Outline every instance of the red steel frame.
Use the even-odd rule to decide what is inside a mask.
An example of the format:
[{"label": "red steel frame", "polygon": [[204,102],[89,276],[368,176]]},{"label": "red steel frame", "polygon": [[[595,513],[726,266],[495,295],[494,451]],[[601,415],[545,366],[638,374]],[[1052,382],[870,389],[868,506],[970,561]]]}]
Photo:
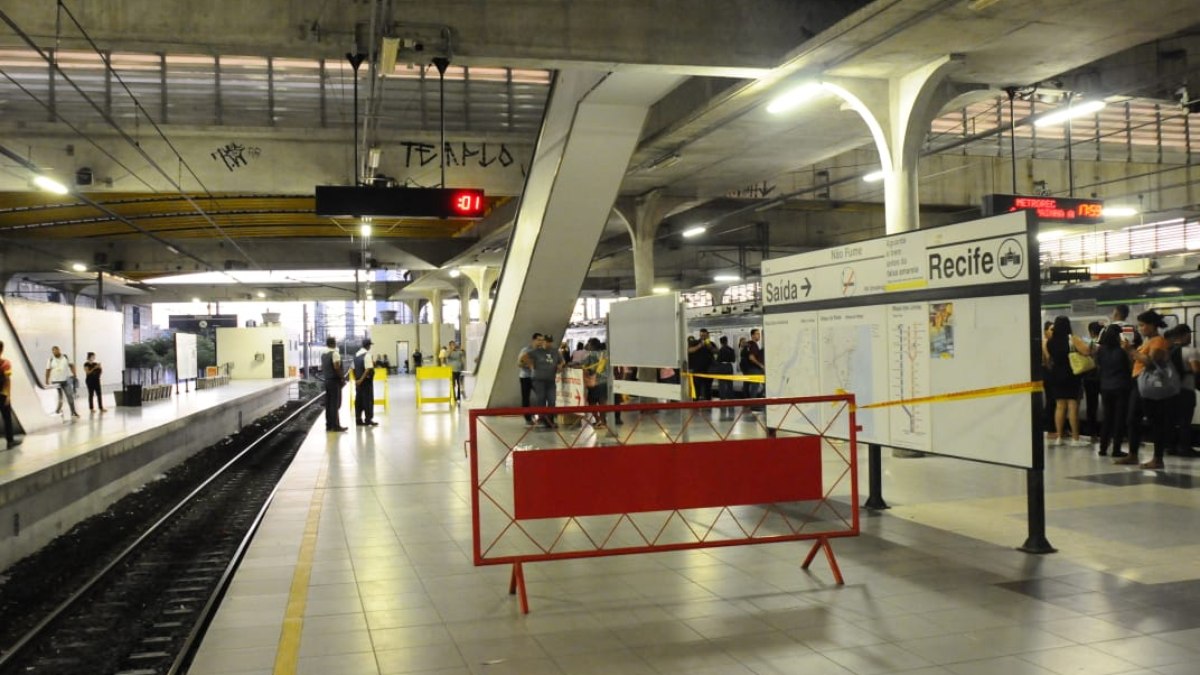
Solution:
[{"label": "red steel frame", "polygon": [[[829,539],[856,536],[860,533],[856,438],[858,429],[853,394],[827,396],[738,400],[735,407],[724,403],[696,402],[542,408],[479,409],[470,411],[470,433],[468,443],[472,484],[472,517],[474,565],[513,564],[509,593],[518,594],[522,613],[530,612],[522,563],[531,562],[803,540],[815,541],[800,567],[807,570],[819,551],[824,551],[837,584],[845,584]],[[588,419],[597,414],[683,410],[735,409],[734,422],[741,421],[747,406],[786,407],[780,427],[794,414],[810,425],[815,433],[803,435],[816,438],[818,469],[825,449],[833,452],[845,462],[845,468],[829,486],[820,493],[817,502],[810,515],[827,505],[847,527],[841,530],[805,532],[806,522],[795,526],[782,511],[774,510],[788,524],[791,534],[759,534],[759,530],[771,514],[770,508],[752,529],[745,528],[729,508],[746,504],[722,505],[712,525],[698,533],[680,511],[691,507],[673,508],[658,533],[649,538],[627,513],[608,513],[619,517],[606,537],[598,540],[589,535],[573,514],[561,513],[550,517],[567,519],[553,543],[546,547],[524,528],[513,507],[502,504],[487,492],[487,483],[514,458],[514,450],[532,432],[527,427],[515,442],[508,443],[488,421],[493,418],[517,418],[526,414],[578,414]],[[487,555],[514,526],[540,550],[533,553],[491,557]],[[481,534],[480,499],[486,499],[510,519],[486,547]],[[505,443],[506,450],[495,466],[486,468],[486,474],[481,474],[478,451],[481,431]],[[593,548],[585,550],[554,550],[573,521],[584,532]],[[694,542],[657,543],[669,523],[677,516],[696,538]],[[605,547],[622,522],[629,522],[645,544],[640,546]],[[654,423],[667,434],[666,446],[711,446],[713,442],[691,443],[682,440],[684,433],[674,437],[652,416],[640,414],[638,423],[625,428],[627,441],[639,424]],[[836,414],[823,427],[811,419],[799,406],[842,402]],[[841,415],[848,415],[849,440],[843,452],[824,434]],[[850,520],[828,504],[834,489],[848,479],[850,487]],[[719,519],[728,512],[744,536],[712,540],[708,538]],[[602,451],[606,446],[576,445],[580,440],[588,441],[585,422],[577,432],[558,430],[558,436],[567,446],[558,450],[577,448]],[[719,441],[739,442],[731,438],[735,423],[722,435],[708,416],[685,415],[684,430],[691,424],[706,425],[719,436]],[[791,448],[757,417],[768,439],[756,439],[757,445],[772,444]]]}]

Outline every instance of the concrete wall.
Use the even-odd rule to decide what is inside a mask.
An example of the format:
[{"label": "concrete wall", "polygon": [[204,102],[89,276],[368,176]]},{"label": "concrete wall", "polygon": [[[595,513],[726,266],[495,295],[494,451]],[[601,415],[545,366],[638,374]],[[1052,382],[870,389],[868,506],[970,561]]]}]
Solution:
[{"label": "concrete wall", "polygon": [[[0,340],[5,343],[4,357],[13,363],[13,409],[22,427],[29,433],[61,422],[53,412],[57,406],[57,392],[39,387],[44,380],[46,364],[51,354],[51,347],[56,345],[76,363],[81,385],[84,376],[82,365],[87,351],[94,351],[103,366],[102,383],[106,390],[119,389],[124,362],[123,317],[121,313],[6,297],[3,302],[12,325],[0,325]],[[86,393],[85,389],[75,404],[84,404]],[[19,353],[22,344],[27,354]]]},{"label": "concrete wall", "polygon": [[[264,326],[251,328],[218,328],[216,335],[217,364],[233,363],[230,373],[232,379],[272,379],[272,345],[275,340],[284,342],[285,376],[287,372],[287,365],[297,365],[289,361],[291,354],[288,337],[282,326]],[[263,355],[261,360],[255,359],[258,354]]]},{"label": "concrete wall", "polygon": [[[387,353],[389,358],[394,365],[401,366],[397,358],[396,342],[405,341],[409,342],[409,354],[419,348],[423,355],[425,365],[430,365],[439,348],[433,344],[432,324],[381,324],[370,327],[369,335],[373,342],[373,352],[377,354]],[[453,324],[444,323],[441,329],[441,336],[443,344],[454,338],[456,330]]]}]

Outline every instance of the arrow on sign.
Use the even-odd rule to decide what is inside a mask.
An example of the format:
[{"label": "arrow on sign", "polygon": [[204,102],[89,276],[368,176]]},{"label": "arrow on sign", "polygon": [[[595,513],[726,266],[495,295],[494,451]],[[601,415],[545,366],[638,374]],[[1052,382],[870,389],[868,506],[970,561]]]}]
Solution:
[{"label": "arrow on sign", "polygon": [[811,291],[812,286],[810,280],[805,276],[805,283],[799,287],[805,291],[805,297],[808,297]]}]

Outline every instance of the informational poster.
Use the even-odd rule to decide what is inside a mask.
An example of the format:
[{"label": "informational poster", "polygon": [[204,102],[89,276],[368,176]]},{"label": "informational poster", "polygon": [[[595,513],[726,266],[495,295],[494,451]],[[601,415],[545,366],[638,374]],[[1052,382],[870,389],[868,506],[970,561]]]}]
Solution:
[{"label": "informational poster", "polygon": [[[918,231],[766,261],[763,266],[765,340],[774,346],[766,371],[767,393],[774,398],[853,393],[856,398],[860,441],[1025,467],[1032,463],[1033,348],[1038,337],[1031,322],[1037,277],[1030,251],[1037,250],[1024,212],[960,224]],[[849,438],[848,419],[837,416],[837,406],[804,412],[830,426],[830,436]],[[768,424],[790,425],[783,413],[768,411]]]}]

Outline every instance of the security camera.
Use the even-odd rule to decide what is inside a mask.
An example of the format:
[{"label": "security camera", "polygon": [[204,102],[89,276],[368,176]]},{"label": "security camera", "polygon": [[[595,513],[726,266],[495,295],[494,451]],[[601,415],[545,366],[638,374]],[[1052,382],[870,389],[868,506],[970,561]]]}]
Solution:
[{"label": "security camera", "polygon": [[1179,102],[1180,107],[1191,113],[1200,113],[1200,98],[1192,98],[1186,85],[1178,87],[1175,91],[1175,95]]}]

